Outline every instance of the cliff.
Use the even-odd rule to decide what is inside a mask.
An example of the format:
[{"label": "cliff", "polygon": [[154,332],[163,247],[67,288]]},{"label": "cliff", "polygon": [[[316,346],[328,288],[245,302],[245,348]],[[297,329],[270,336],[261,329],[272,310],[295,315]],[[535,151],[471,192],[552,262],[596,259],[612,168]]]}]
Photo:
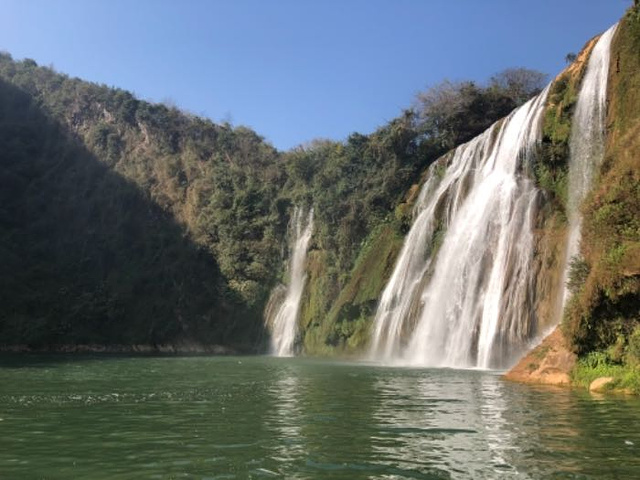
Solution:
[{"label": "cliff", "polygon": [[[572,263],[569,279],[572,295],[565,310],[561,328],[557,330],[507,374],[507,378],[526,382],[566,383],[569,378],[575,384],[587,387],[598,377],[610,377],[615,380],[606,388],[640,393],[640,254],[640,125],[640,13],[638,7],[633,7],[620,21],[612,46],[609,80],[606,143],[604,159],[595,176],[593,187],[582,205],[583,225],[580,254]],[[572,358],[578,353],[577,366]]]}]

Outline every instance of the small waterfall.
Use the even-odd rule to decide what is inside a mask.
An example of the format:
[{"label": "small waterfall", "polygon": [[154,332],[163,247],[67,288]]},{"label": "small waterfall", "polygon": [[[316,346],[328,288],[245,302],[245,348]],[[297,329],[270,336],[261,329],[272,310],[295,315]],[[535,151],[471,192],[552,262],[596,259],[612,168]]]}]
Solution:
[{"label": "small waterfall", "polygon": [[[541,136],[541,121],[548,90],[548,86],[542,93],[471,141],[457,148],[452,155],[432,165],[416,206],[415,219],[381,299],[374,323],[371,356],[379,360],[430,366],[491,367],[504,365],[529,338],[535,322],[531,317],[533,298],[533,227],[540,194],[525,172]],[[442,248],[436,253],[437,237],[443,235]]]},{"label": "small waterfall", "polygon": [[294,352],[294,344],[297,331],[297,320],[306,277],[305,271],[307,252],[313,229],[313,208],[306,216],[302,208],[296,207],[291,223],[291,231],[290,235],[291,241],[288,268],[289,282],[285,289],[281,286],[277,287],[272,294],[274,301],[270,301],[265,314],[267,324],[271,330],[271,353],[277,356],[292,356]]},{"label": "small waterfall", "polygon": [[[567,211],[569,230],[565,259],[564,280],[563,285],[567,282],[570,259],[579,254],[582,221],[580,207],[591,186],[595,169],[602,161],[604,154],[606,99],[610,58],[610,46],[618,25],[614,25],[601,36],[592,51],[582,83],[574,113],[570,141],[570,151]],[[565,287],[563,300],[566,304],[569,293]]]}]

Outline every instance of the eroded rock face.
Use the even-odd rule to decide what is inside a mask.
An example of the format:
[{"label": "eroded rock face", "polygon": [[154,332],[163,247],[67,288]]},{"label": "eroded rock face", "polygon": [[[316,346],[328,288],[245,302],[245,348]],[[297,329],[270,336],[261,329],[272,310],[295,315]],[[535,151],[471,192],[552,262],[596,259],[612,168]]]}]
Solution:
[{"label": "eroded rock face", "polygon": [[570,374],[576,362],[576,355],[569,349],[565,338],[559,328],[557,328],[547,337],[504,376],[505,379],[520,382],[553,385],[571,385]]},{"label": "eroded rock face", "polygon": [[599,377],[591,382],[589,389],[590,392],[602,392],[607,384],[611,383],[614,379],[613,377]]}]

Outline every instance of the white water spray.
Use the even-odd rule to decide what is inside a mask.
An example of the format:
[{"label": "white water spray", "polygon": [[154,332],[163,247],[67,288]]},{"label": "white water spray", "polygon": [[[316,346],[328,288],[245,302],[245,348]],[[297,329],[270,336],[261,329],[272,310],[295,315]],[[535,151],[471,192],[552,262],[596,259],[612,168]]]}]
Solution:
[{"label": "white water spray", "polygon": [[[534,326],[530,318],[533,291],[533,228],[539,193],[524,171],[529,165],[534,148],[540,139],[541,120],[548,88],[515,111],[500,124],[496,124],[472,141],[457,148],[445,166],[439,163],[432,166],[417,206],[416,219],[407,237],[391,278],[383,294],[376,317],[372,345],[372,357],[383,361],[432,366],[485,367],[501,365],[513,355],[513,349],[525,342]],[[433,251],[443,234],[442,246],[437,252]]]},{"label": "white water spray", "polygon": [[271,353],[277,356],[292,356],[294,352],[294,344],[297,331],[297,321],[300,308],[300,303],[306,279],[305,270],[308,246],[313,232],[313,208],[306,216],[302,208],[295,207],[294,213],[291,224],[291,237],[290,256],[288,268],[289,280],[284,297],[280,304],[275,308],[267,309],[276,312],[272,315],[267,314],[266,322],[271,329]]}]

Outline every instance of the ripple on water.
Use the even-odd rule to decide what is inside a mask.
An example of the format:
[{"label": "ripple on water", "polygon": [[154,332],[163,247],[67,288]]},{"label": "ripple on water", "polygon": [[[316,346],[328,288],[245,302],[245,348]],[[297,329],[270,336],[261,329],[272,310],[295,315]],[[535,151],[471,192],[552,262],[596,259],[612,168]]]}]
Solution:
[{"label": "ripple on water", "polygon": [[568,390],[554,391],[504,383],[491,372],[403,369],[295,359],[243,358],[240,365],[235,358],[178,358],[138,358],[70,363],[53,363],[45,368],[0,368],[0,419],[0,472],[7,478],[235,478],[299,478],[340,479],[390,478],[544,478],[555,477],[636,478],[640,467],[640,432],[632,426],[640,424],[640,404],[637,399],[602,400]]}]

